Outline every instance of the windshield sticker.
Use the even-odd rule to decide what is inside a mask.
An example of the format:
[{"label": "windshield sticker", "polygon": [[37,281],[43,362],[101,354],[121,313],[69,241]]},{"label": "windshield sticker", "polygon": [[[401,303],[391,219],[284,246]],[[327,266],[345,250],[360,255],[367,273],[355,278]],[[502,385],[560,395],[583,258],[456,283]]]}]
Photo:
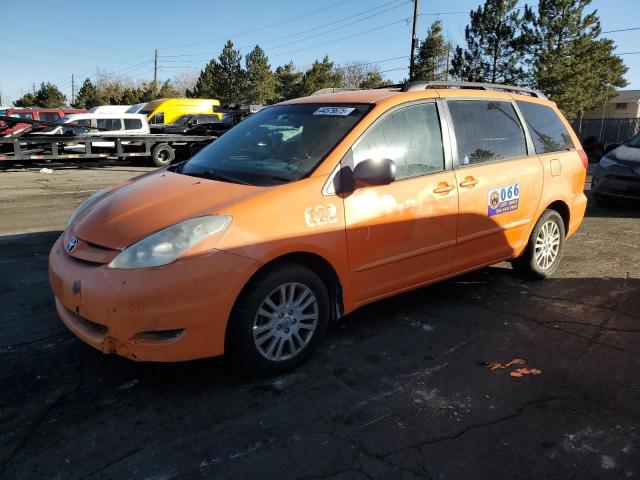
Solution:
[{"label": "windshield sticker", "polygon": [[488,215],[489,217],[512,211],[517,210],[519,205],[519,184],[515,184],[493,189],[488,191]]},{"label": "windshield sticker", "polygon": [[312,115],[319,115],[340,116],[346,116],[355,110],[355,107],[326,106],[324,106],[317,109]]}]

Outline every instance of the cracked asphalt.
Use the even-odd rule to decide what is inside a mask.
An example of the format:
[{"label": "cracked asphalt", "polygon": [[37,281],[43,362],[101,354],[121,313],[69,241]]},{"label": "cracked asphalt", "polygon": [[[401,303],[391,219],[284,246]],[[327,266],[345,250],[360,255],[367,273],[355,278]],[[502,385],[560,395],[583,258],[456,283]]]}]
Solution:
[{"label": "cracked asphalt", "polygon": [[[47,277],[47,254],[70,213],[90,192],[148,169],[128,164],[75,164],[44,175],[38,167],[4,169],[0,176],[0,478],[5,479],[413,479],[591,479],[640,477],[640,209],[637,205],[591,206],[579,232],[567,243],[563,263],[553,279],[541,282],[523,281],[504,263],[365,307],[330,327],[326,341],[307,364],[281,377],[249,377],[233,370],[222,358],[178,364],[142,364],[99,353],[73,337],[56,316]],[[517,358],[543,373],[516,378],[509,374],[519,366],[489,370],[490,362],[505,363]]]}]

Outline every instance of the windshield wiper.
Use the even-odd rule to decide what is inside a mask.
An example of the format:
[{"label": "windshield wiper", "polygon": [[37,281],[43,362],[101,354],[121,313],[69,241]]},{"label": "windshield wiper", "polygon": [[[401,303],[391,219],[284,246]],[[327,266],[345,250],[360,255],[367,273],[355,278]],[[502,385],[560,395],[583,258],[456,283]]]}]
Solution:
[{"label": "windshield wiper", "polygon": [[247,185],[251,185],[251,183],[245,181],[234,177],[219,173],[218,171],[210,170],[203,170],[198,172],[192,172],[184,173],[187,175],[206,178],[216,180],[222,180],[227,182],[236,183]]}]

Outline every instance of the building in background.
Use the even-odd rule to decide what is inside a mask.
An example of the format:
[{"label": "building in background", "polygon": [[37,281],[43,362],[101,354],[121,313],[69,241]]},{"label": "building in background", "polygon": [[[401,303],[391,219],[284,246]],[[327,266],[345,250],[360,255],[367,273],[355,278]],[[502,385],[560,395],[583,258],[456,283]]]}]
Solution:
[{"label": "building in background", "polygon": [[575,131],[586,145],[598,144],[603,148],[611,144],[618,144],[637,134],[640,130],[640,90],[621,90],[616,97],[610,100],[600,108],[585,111],[582,120],[576,118],[571,122]]}]

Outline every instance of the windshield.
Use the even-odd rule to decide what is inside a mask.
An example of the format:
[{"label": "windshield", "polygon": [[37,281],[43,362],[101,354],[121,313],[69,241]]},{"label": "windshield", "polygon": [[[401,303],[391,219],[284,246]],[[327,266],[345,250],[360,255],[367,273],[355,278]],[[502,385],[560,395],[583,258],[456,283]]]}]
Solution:
[{"label": "windshield", "polygon": [[342,105],[291,104],[269,107],[246,119],[202,150],[180,168],[179,173],[256,185],[273,185],[298,180],[310,174],[331,150],[357,123],[370,109],[371,105]]},{"label": "windshield", "polygon": [[184,125],[191,119],[192,115],[183,115],[179,117],[172,123],[175,125]]},{"label": "windshield", "polygon": [[635,136],[628,142],[628,146],[636,148],[640,147],[640,134],[639,134]]}]

